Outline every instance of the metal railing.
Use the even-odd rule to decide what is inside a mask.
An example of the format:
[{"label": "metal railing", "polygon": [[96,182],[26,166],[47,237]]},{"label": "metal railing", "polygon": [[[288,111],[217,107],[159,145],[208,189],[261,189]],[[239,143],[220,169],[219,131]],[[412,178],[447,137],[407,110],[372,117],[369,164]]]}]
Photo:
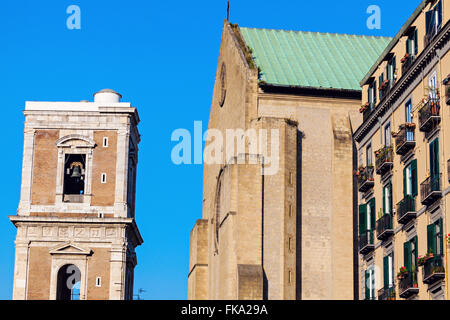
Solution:
[{"label": "metal railing", "polygon": [[404,75],[406,73],[413,63],[415,59],[415,56],[413,55],[409,55],[409,56],[404,58],[405,60],[402,64],[402,75]]},{"label": "metal railing", "polygon": [[378,291],[378,300],[394,300],[396,299],[395,288],[394,286],[386,286],[388,287],[384,287]]},{"label": "metal railing", "polygon": [[374,175],[374,170],[373,166],[367,166],[369,167],[365,167],[361,170],[359,170],[358,181],[358,187],[359,191],[364,192],[371,188],[374,184],[374,180],[373,173]]},{"label": "metal railing", "polygon": [[[434,199],[427,200],[435,193],[440,193],[441,189],[441,180],[442,174],[434,174],[429,177],[423,182],[422,182],[420,186],[422,203],[425,203],[433,200]],[[440,195],[436,194],[436,198]]]},{"label": "metal railing", "polygon": [[[391,168],[391,164],[393,163],[393,147],[391,146],[385,146],[377,151],[376,160],[376,170],[377,174],[380,174]],[[384,166],[389,163],[390,165],[388,166]]]},{"label": "metal railing", "polygon": [[377,220],[376,224],[377,236],[379,237],[383,235],[386,231],[393,231],[393,225],[392,216],[389,214],[384,214],[381,218]]},{"label": "metal railing", "polygon": [[410,148],[415,146],[415,128],[413,124],[404,124],[399,128],[399,132],[397,133],[397,137],[395,138],[396,148],[396,153],[399,154],[403,154],[410,149]]},{"label": "metal railing", "polygon": [[408,296],[417,292],[418,292],[417,273],[418,272],[408,272],[403,278],[399,280],[399,290],[400,296]]},{"label": "metal railing", "polygon": [[430,283],[433,279],[436,280],[445,276],[445,269],[443,265],[443,260],[441,255],[437,255],[432,258],[428,259],[423,266],[423,281],[426,283]]},{"label": "metal railing", "polygon": [[398,222],[401,223],[405,223],[415,216],[416,212],[416,202],[415,197],[411,196],[412,195],[407,195],[405,198],[400,201],[397,205],[397,212]]},{"label": "metal railing", "polygon": [[365,231],[359,235],[359,249],[361,250],[369,246],[373,246],[374,244],[374,234],[373,230],[367,230],[369,231]]},{"label": "metal railing", "polygon": [[374,103],[369,103],[369,105],[363,113],[363,122],[364,122],[368,119],[375,108],[375,107]]},{"label": "metal railing", "polygon": [[437,120],[440,119],[440,102],[438,98],[430,98],[425,104],[419,111],[419,120],[420,130],[422,131],[426,131],[432,127],[433,121],[433,120]]}]

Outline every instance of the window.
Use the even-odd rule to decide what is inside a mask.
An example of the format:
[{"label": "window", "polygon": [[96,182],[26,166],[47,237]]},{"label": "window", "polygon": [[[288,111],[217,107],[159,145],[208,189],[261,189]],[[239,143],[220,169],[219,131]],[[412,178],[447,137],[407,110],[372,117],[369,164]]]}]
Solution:
[{"label": "window", "polygon": [[385,130],[384,138],[385,136],[385,145],[386,147],[390,147],[391,145],[391,138],[392,140],[391,133],[391,128],[390,124],[387,124],[385,127],[384,132]]},{"label": "window", "polygon": [[367,204],[363,204],[359,206],[359,229],[360,235],[363,234],[371,232],[375,229],[375,209],[376,211],[375,202],[375,198],[372,198]]},{"label": "window", "polygon": [[392,252],[383,258],[383,280],[384,288],[386,289],[394,287],[394,265],[393,261],[394,261],[393,257],[393,253]]},{"label": "window", "polygon": [[108,137],[104,137],[103,140],[103,147],[108,147]]},{"label": "window", "polygon": [[392,214],[393,210],[392,191],[392,184],[390,181],[383,189],[383,210],[384,214]]},{"label": "window", "polygon": [[379,82],[380,90],[378,90],[379,92],[379,96],[380,102],[383,97],[384,95],[384,90],[385,89],[381,90],[381,87],[385,79],[384,78],[384,73],[381,73],[380,77],[379,75]]},{"label": "window", "polygon": [[429,84],[429,98],[435,100],[439,99],[438,91],[437,76],[437,72],[435,71],[429,78],[428,80]]},{"label": "window", "polygon": [[408,271],[412,273],[411,281],[414,283],[417,282],[417,277],[415,274],[417,271],[417,263],[418,249],[417,245],[418,243],[417,236],[412,239],[411,240],[404,243],[404,265]]},{"label": "window", "polygon": [[418,53],[418,32],[416,28],[415,30],[410,33],[406,42],[406,52],[411,56],[416,56]]},{"label": "window", "polygon": [[293,215],[293,205],[291,204],[289,204],[289,217],[292,217]]},{"label": "window", "polygon": [[442,24],[442,3],[440,0],[437,5],[431,10],[427,12],[426,13],[426,30],[428,41],[430,41],[434,35],[436,35],[440,29]]},{"label": "window", "polygon": [[[437,138],[431,142],[429,147],[430,155],[430,174],[431,180],[436,181],[440,180],[439,179],[440,172],[439,163],[439,139]],[[436,190],[432,190],[432,191],[436,191],[439,189],[434,189]]]},{"label": "window", "polygon": [[79,154],[65,154],[65,166],[63,191],[64,195],[84,195],[85,182],[84,184],[86,157],[87,156]]},{"label": "window", "polygon": [[369,166],[373,165],[372,156],[372,149],[371,144],[369,144],[366,149],[366,166]]},{"label": "window", "polygon": [[102,213],[98,213],[98,218],[103,218],[104,216],[104,214]]},{"label": "window", "polygon": [[372,266],[365,271],[365,299],[368,300],[374,300],[375,298],[375,268]]},{"label": "window", "polygon": [[101,277],[97,277],[96,280],[96,287],[101,287]]},{"label": "window", "polygon": [[441,217],[439,220],[434,223],[427,226],[427,251],[428,253],[432,253],[436,255],[443,255],[444,244],[443,239],[443,221]]},{"label": "window", "polygon": [[102,173],[101,176],[101,183],[104,183],[102,184],[106,183],[106,173]]},{"label": "window", "polygon": [[387,80],[389,80],[390,83],[393,83],[396,79],[395,80],[396,66],[396,58],[395,56],[388,62],[386,70]]},{"label": "window", "polygon": [[417,175],[417,161],[415,158],[409,165],[404,168],[403,176],[404,192],[404,197],[410,196],[414,197],[417,196],[418,192]]},{"label": "window", "polygon": [[376,88],[376,86],[377,88],[375,79],[369,86],[368,91],[368,101],[370,105],[371,111],[374,106],[375,106],[377,102]]}]

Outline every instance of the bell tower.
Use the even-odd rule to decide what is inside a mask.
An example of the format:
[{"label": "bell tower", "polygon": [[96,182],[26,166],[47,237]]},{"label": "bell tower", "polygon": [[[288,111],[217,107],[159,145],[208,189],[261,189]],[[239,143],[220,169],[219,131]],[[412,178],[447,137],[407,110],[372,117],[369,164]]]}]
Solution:
[{"label": "bell tower", "polygon": [[26,300],[120,300],[133,298],[133,287],[134,269],[137,263],[135,248],[143,243],[135,219],[135,200],[136,172],[140,137],[137,126],[139,122],[137,109],[121,101],[122,95],[112,90],[106,89],[94,94],[94,102],[26,102],[21,196],[17,214],[9,217],[17,229],[13,294],[13,299]]}]

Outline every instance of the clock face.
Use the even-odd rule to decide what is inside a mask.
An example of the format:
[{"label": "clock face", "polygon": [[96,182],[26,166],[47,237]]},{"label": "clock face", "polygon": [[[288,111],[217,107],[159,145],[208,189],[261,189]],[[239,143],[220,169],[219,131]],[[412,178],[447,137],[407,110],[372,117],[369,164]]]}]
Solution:
[{"label": "clock face", "polygon": [[226,68],[224,63],[223,63],[221,68],[220,79],[219,78],[220,84],[219,82],[220,90],[220,96],[219,103],[221,108],[224,104],[226,96]]}]

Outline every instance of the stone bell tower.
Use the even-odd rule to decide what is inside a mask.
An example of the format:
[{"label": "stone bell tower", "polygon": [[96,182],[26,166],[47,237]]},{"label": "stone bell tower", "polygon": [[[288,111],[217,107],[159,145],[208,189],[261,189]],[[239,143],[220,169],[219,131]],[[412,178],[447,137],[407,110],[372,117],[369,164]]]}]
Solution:
[{"label": "stone bell tower", "polygon": [[17,214],[9,217],[17,229],[13,294],[13,299],[68,300],[120,300],[133,298],[133,287],[134,269],[137,263],[135,248],[143,243],[142,239],[135,221],[135,198],[136,172],[140,137],[137,127],[139,120],[137,110],[128,103],[121,102],[121,95],[109,89],[95,93],[93,102],[26,102],[21,196]]}]

